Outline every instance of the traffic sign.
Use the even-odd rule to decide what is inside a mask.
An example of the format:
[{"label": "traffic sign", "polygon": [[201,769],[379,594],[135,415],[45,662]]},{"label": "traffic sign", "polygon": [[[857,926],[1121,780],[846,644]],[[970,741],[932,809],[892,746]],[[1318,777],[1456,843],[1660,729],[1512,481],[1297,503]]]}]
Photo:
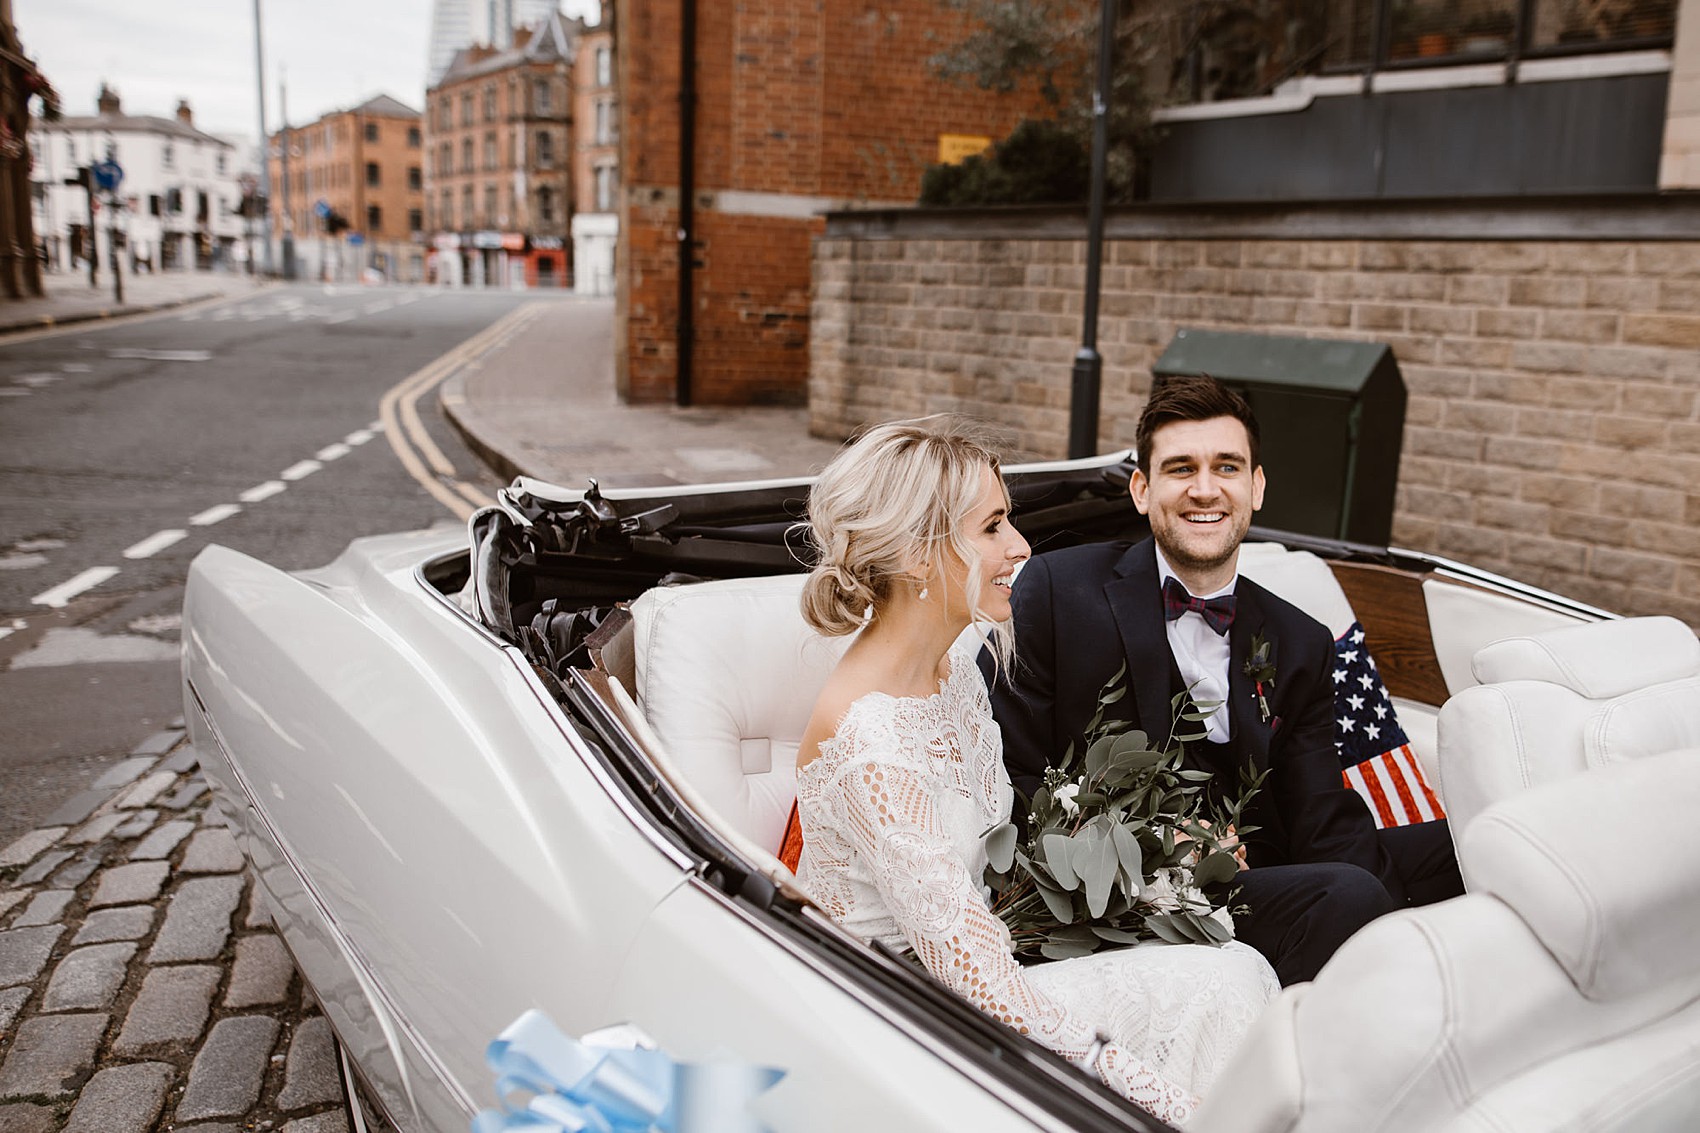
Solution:
[{"label": "traffic sign", "polygon": [[105,159],[94,164],[91,168],[92,175],[98,187],[104,191],[111,192],[115,191],[123,180],[124,172],[118,163],[110,159]]},{"label": "traffic sign", "polygon": [[327,201],[321,198],[315,202],[313,208],[315,215],[322,219],[328,217],[332,210]]},{"label": "traffic sign", "polygon": [[365,238],[363,234],[357,232],[351,234],[346,238],[351,245],[359,245],[365,243]]}]

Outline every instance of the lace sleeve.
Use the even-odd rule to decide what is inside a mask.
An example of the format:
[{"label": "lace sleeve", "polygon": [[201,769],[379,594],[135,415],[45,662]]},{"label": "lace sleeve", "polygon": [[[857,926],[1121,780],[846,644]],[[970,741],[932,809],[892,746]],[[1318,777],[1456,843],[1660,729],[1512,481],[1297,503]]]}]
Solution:
[{"label": "lace sleeve", "polygon": [[1079,1065],[1090,1065],[1109,1086],[1156,1115],[1174,1122],[1188,1116],[1198,1102],[1195,1096],[1159,1075],[1134,1053],[1115,1044],[1096,1045],[1096,1028],[1031,985],[1011,952],[1007,929],[986,905],[979,884],[942,829],[932,787],[918,768],[904,760],[893,731],[879,722],[848,719],[835,738],[835,756],[842,760],[832,786],[843,794],[847,842],[869,862],[872,880],[917,956],[933,976],[989,1014]]}]

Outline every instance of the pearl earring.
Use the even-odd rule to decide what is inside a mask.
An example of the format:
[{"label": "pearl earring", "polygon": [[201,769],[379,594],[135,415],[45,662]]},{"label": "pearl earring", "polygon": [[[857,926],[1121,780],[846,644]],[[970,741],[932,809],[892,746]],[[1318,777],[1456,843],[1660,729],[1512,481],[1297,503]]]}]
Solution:
[{"label": "pearl earring", "polygon": [[919,592],[918,596],[919,600],[924,601],[928,599],[930,591],[928,587],[923,586]]}]

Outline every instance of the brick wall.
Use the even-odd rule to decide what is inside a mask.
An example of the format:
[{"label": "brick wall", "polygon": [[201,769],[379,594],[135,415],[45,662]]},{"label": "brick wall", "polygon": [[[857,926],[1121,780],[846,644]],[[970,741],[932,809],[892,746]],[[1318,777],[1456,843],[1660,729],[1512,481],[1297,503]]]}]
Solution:
[{"label": "brick wall", "polygon": [[[1249,239],[1119,238],[1105,243],[1099,346],[1104,359],[1100,450],[1130,447],[1155,360],[1181,326],[1383,341],[1394,347],[1409,392],[1393,542],[1453,557],[1623,613],[1670,613],[1700,627],[1700,235],[1684,239],[1606,241],[1363,238]],[[867,422],[941,411],[964,412],[1004,425],[1029,454],[1052,458],[1066,453],[1071,362],[1079,341],[1085,243],[1063,239],[859,238],[831,229],[815,246],[811,431],[838,438]]]},{"label": "brick wall", "polygon": [[[861,0],[749,0],[736,4],[698,3],[695,233],[694,400],[705,403],[802,402],[808,381],[809,239],[823,230],[816,213],[861,202],[906,203],[918,197],[921,172],[936,156],[941,132],[1003,137],[1039,101],[1031,91],[1000,96],[935,80],[926,60],[966,31],[960,16],[932,0],[908,0],[878,5]],[[625,335],[615,350],[620,395],[635,402],[672,399],[677,371],[680,0],[621,0],[616,17],[622,125],[622,238],[617,310],[625,317]]]}]

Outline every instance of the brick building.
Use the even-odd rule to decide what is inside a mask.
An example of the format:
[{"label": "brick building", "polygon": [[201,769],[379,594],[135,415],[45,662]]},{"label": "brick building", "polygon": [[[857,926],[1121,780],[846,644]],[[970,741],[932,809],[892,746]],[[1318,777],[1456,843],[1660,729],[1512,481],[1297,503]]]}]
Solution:
[{"label": "brick building", "polygon": [[[420,113],[387,95],[379,95],[356,107],[327,114],[305,126],[287,128],[272,136],[270,170],[274,231],[293,233],[301,273],[308,278],[355,281],[373,270],[389,280],[411,282],[424,279],[424,248],[420,242],[424,226],[423,140]],[[284,142],[288,145],[287,194],[284,179]]]},{"label": "brick building", "polygon": [[557,14],[533,27],[514,32],[514,46],[506,51],[480,45],[461,50],[439,83],[427,91],[427,206],[434,278],[452,285],[553,287],[565,285],[570,277],[570,218],[572,202],[572,74],[582,22]]},{"label": "brick building", "polygon": [[[618,0],[614,16],[621,123],[619,230],[617,372],[620,393],[631,401],[803,402],[809,369],[810,245],[825,210],[862,204],[906,204],[917,199],[923,167],[936,160],[942,135],[1004,136],[1039,99],[1029,94],[1000,96],[936,79],[927,59],[966,30],[961,16],[930,0],[909,0],[875,7],[859,0],[778,0],[732,5],[680,0]],[[682,27],[687,3],[694,12],[694,131],[681,131]],[[689,230],[689,323],[681,327],[681,230]],[[681,211],[681,171],[694,186]]]},{"label": "brick building", "polygon": [[588,295],[612,295],[618,233],[617,194],[619,182],[619,104],[614,72],[614,31],[605,11],[603,21],[580,34],[574,71],[573,136],[573,275],[575,292]]}]

